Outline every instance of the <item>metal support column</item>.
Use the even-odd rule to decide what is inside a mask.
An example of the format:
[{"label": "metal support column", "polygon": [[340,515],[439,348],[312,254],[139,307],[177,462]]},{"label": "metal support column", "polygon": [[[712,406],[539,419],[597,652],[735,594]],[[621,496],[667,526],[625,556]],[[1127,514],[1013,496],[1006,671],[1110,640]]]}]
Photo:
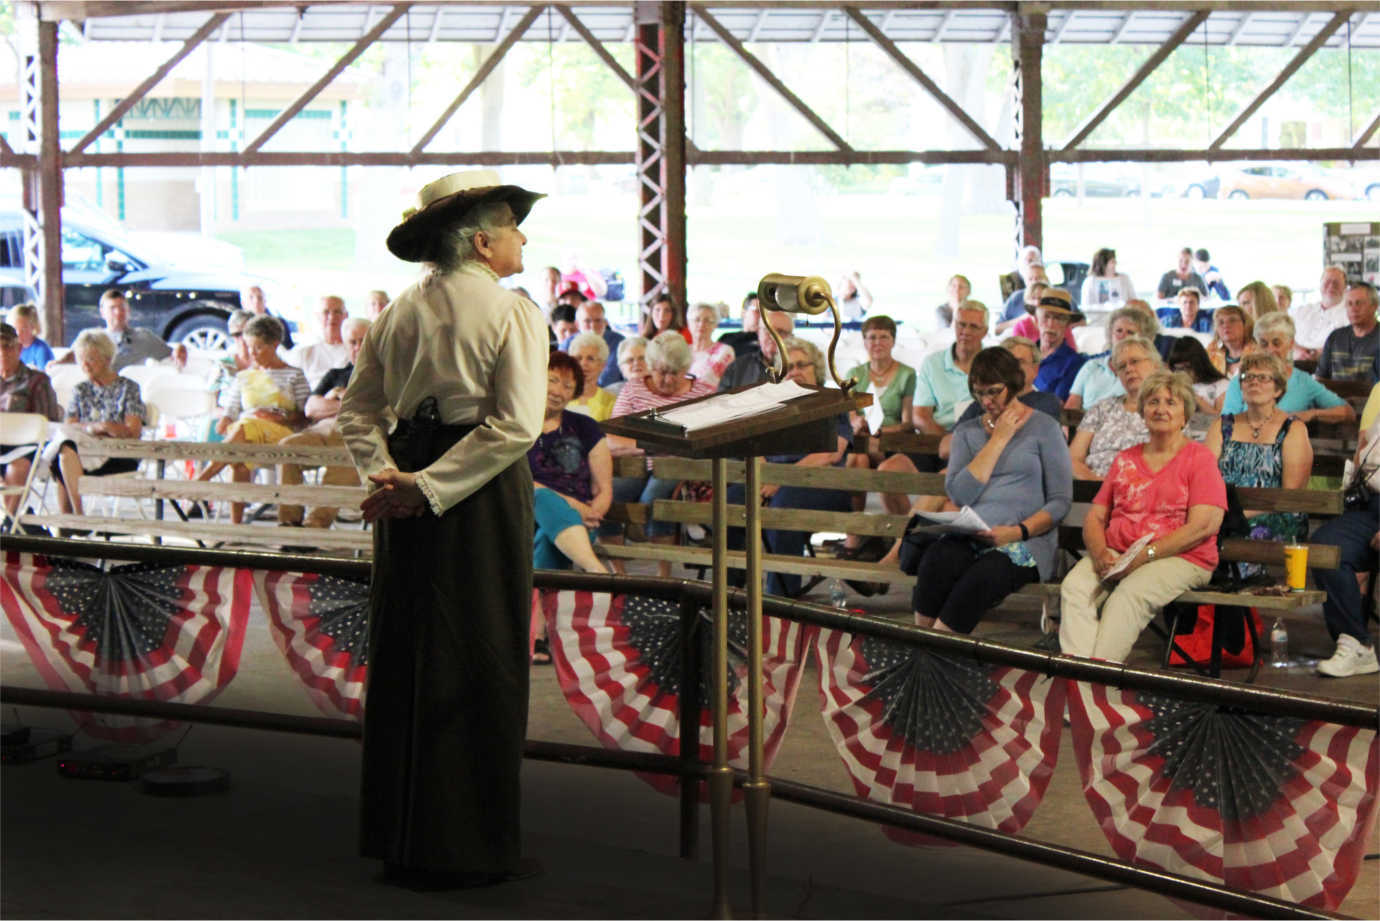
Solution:
[{"label": "metal support column", "polygon": [[[38,167],[35,174],[37,188],[27,187],[25,191],[25,210],[31,214],[36,213],[41,232],[37,237],[42,241],[37,254],[41,265],[40,292],[44,331],[50,341],[60,345],[66,341],[63,319],[64,299],[61,258],[62,152],[60,145],[58,81],[57,76],[58,22],[41,20],[37,23]],[[31,71],[31,65],[26,61],[25,71]]]},{"label": "metal support column", "polygon": [[1008,167],[1008,193],[1016,208],[1016,248],[1027,245],[1042,246],[1042,200],[1047,192],[1048,171],[1042,131],[1042,92],[1041,63],[1047,14],[1040,4],[1023,5],[1012,15],[1016,145],[1020,157],[1015,169]]},{"label": "metal support column", "polygon": [[668,292],[682,308],[685,302],[685,209],[684,2],[671,2],[660,4],[637,3],[635,49],[638,117],[636,163],[641,199],[639,209],[640,244],[639,261],[642,277],[641,303],[645,309],[658,296]]},{"label": "metal support column", "polygon": [[713,872],[713,899],[710,916],[719,919],[731,917],[727,887],[729,835],[729,817],[733,786],[733,773],[728,764],[727,701],[728,670],[727,661],[728,634],[727,547],[727,460],[715,457],[712,461],[712,496],[713,548],[712,561],[713,617],[712,658],[710,677],[713,714],[713,765],[708,774],[708,790],[710,795]]}]

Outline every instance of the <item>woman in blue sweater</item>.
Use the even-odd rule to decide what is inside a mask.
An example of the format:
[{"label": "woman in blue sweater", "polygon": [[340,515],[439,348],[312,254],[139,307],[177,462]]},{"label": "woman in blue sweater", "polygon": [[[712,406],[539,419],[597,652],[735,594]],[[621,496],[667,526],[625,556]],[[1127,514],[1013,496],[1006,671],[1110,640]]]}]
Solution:
[{"label": "woman in blue sweater", "polygon": [[969,374],[970,391],[983,410],[980,417],[959,424],[954,431],[946,482],[947,497],[958,506],[971,506],[992,528],[971,536],[947,535],[928,544],[919,562],[912,604],[918,626],[969,634],[985,613],[1023,585],[1053,576],[1057,548],[1056,529],[1071,507],[1073,466],[1058,421],[1014,399],[1024,386],[1024,374],[1014,355],[1002,348],[986,348],[974,357]]}]

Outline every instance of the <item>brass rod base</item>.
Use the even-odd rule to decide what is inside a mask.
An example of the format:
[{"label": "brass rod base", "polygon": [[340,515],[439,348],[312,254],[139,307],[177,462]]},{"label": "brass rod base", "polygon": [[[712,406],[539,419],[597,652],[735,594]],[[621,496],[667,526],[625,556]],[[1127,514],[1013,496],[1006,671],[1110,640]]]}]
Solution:
[{"label": "brass rod base", "polygon": [[754,917],[764,917],[764,896],[766,873],[767,831],[767,816],[771,795],[770,783],[766,780],[756,781],[750,780],[742,785],[747,816],[750,878],[751,884],[751,909]]},{"label": "brass rod base", "polygon": [[729,820],[734,781],[734,773],[730,767],[710,768],[707,780],[710,797],[714,892],[711,918],[726,919],[733,917],[728,894],[728,878]]}]

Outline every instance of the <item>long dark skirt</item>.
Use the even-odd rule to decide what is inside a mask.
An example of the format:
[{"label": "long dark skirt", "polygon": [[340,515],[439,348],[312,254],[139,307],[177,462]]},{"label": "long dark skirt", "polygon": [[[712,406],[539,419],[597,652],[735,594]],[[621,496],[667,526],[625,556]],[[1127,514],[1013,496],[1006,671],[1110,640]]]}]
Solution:
[{"label": "long dark skirt", "polygon": [[503,872],[515,869],[520,855],[520,772],[528,706],[528,636],[532,582],[532,480],[525,456],[442,517],[386,520],[376,525],[374,570],[371,591],[369,666],[364,726],[361,826],[361,854],[410,868],[443,871]]}]

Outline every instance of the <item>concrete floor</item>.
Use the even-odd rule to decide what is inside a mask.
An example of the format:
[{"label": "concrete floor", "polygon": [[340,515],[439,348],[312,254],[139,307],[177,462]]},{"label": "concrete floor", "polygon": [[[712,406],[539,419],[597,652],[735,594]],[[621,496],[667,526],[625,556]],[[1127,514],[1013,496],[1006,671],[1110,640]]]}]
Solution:
[{"label": "concrete floor", "polygon": [[[547,867],[542,878],[481,891],[420,894],[376,883],[377,863],[354,856],[357,743],[200,725],[179,745],[179,762],[226,767],[234,780],[227,794],[182,800],[145,796],[136,784],[65,780],[55,774],[52,760],[4,768],[0,912],[8,917],[503,917],[702,917],[709,914],[712,890],[707,808],[701,809],[701,852],[696,862],[677,859],[677,804],[628,773],[529,761],[524,770],[524,832],[527,850]],[[874,825],[776,801],[771,806],[767,914],[773,917],[1137,918],[1194,916],[1185,906],[1145,892],[965,847],[913,848],[893,843]],[[224,706],[318,715],[273,645],[256,604],[239,674],[217,701]],[[818,713],[817,678],[812,664],[804,677],[792,720],[771,774],[843,792],[852,788]],[[1067,732],[1052,783],[1023,836],[1102,854],[1111,854],[1083,797]],[[535,739],[591,745],[595,742],[564,701],[551,668],[533,668],[530,736]],[[1264,674],[1261,683],[1375,704],[1380,683],[1376,676],[1328,682],[1303,668]],[[1359,879],[1340,910],[1355,917],[1380,917],[1380,834],[1372,833]],[[0,627],[0,661],[4,683],[41,687],[7,623]],[[1026,646],[1038,636],[1032,614],[1004,611],[979,627],[980,633]],[[733,905],[739,915],[748,913],[745,820],[739,807],[733,816]],[[904,618],[909,589],[895,585],[887,596],[850,602],[877,615]],[[1290,629],[1295,650],[1331,652],[1320,626]],[[5,711],[32,725],[72,728],[62,710]],[[1136,651],[1136,664],[1156,662],[1154,643],[1147,638]]]}]

